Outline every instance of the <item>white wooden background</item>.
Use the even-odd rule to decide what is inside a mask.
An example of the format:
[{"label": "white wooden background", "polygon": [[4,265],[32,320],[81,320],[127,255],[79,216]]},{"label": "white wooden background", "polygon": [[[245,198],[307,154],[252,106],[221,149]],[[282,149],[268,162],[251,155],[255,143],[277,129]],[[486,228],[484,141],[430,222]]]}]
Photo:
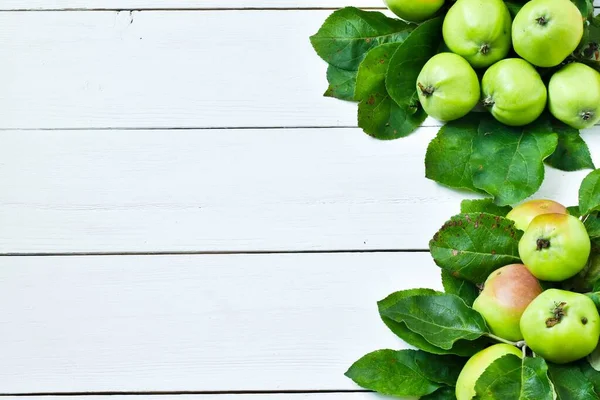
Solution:
[{"label": "white wooden background", "polygon": [[[0,1],[0,383],[0,395],[45,395],[80,395],[79,399],[122,400],[143,398],[189,400],[364,400],[381,398],[361,391],[342,374],[352,361],[372,349],[404,347],[378,319],[375,302],[395,290],[411,287],[440,287],[439,272],[426,252],[428,239],[448,217],[458,212],[460,200],[468,195],[445,189],[424,178],[423,152],[438,128],[433,120],[407,139],[384,143],[369,138],[356,127],[356,106],[320,96],[326,87],[324,63],[314,54],[308,40],[332,9],[346,5],[381,9],[380,0],[4,0]],[[578,185],[585,173],[564,173],[549,169],[540,195],[575,205]],[[583,133],[600,165],[600,127]]]}]

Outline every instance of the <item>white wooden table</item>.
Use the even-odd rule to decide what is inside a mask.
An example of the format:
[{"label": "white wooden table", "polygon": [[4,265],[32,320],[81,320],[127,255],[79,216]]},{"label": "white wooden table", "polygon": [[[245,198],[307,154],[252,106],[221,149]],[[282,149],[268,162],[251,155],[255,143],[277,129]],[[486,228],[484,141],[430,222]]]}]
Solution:
[{"label": "white wooden table", "polygon": [[[355,359],[372,350],[405,346],[379,321],[375,302],[395,290],[411,287],[440,287],[439,272],[426,252],[429,238],[446,219],[457,212],[462,195],[424,179],[423,152],[438,128],[433,121],[408,138],[387,143],[370,139],[356,127],[356,105],[320,96],[326,87],[324,63],[314,54],[308,40],[332,9],[346,5],[380,8],[380,0],[1,0],[0,5],[0,325],[0,394],[58,395],[79,394],[85,400],[124,400],[140,398],[191,400],[366,400],[378,397],[360,390],[342,374]],[[549,169],[540,195],[575,205],[578,185],[587,172],[565,173]],[[600,166],[600,127],[584,133]]]}]

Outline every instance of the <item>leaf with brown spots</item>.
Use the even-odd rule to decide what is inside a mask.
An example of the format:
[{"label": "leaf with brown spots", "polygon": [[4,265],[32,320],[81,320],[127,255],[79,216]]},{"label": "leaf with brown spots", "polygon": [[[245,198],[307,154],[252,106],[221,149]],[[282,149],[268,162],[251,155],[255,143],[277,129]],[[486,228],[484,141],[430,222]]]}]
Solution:
[{"label": "leaf with brown spots", "polygon": [[354,98],[360,101],[358,109],[358,125],[368,134],[373,137],[384,140],[393,139],[406,136],[418,128],[426,118],[426,114],[415,99],[413,106],[399,107],[390,97],[385,86],[385,79],[389,62],[392,56],[401,44],[397,43],[388,43],[370,50],[366,57],[360,65],[357,76],[355,94]]},{"label": "leaf with brown spots", "polygon": [[342,100],[353,101],[357,75],[357,71],[349,71],[341,69],[331,65],[329,65],[327,71],[327,79],[329,83],[329,86],[323,96],[336,98]]},{"label": "leaf with brown spots", "polygon": [[437,265],[454,276],[464,279],[476,284],[484,282],[491,272],[505,265],[519,262],[518,244],[523,232],[516,229],[513,222],[502,217],[484,213],[470,213],[456,215],[446,222],[429,243],[431,253]]}]

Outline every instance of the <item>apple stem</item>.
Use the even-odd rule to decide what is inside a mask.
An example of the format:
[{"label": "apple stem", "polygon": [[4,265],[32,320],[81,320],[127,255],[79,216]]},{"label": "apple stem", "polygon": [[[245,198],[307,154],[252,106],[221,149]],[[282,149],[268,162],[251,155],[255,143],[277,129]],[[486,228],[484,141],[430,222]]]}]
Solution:
[{"label": "apple stem", "polygon": [[524,343],[523,341],[519,342],[515,342],[507,340],[490,333],[486,333],[486,337],[487,336],[492,339],[502,343],[508,344],[520,348]]},{"label": "apple stem", "polygon": [[522,347],[522,353],[524,359],[526,356],[527,346],[525,343]]}]

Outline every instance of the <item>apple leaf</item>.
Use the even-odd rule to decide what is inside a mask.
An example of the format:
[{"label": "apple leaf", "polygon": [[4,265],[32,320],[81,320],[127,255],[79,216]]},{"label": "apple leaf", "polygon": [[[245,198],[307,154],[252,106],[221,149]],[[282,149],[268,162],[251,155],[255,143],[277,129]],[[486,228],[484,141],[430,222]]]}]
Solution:
[{"label": "apple leaf", "polygon": [[387,43],[371,49],[359,66],[356,81],[355,97],[358,101],[369,97],[373,92],[378,90],[383,85],[385,90],[385,79],[390,60],[395,51],[401,46],[401,43]]},{"label": "apple leaf", "polygon": [[586,293],[584,294],[591,299],[594,303],[599,311],[600,311],[600,292],[596,291],[592,292]]},{"label": "apple leaf", "polygon": [[588,214],[584,220],[584,224],[589,236],[592,241],[600,239],[600,216],[598,212],[593,212]]},{"label": "apple leaf", "polygon": [[473,146],[473,142],[477,134],[478,118],[475,114],[470,114],[463,118],[445,124],[439,131],[437,135],[430,143],[427,150],[425,158],[426,177],[439,183],[453,188],[467,190],[477,192],[482,192],[473,185],[473,176],[470,165],[470,159]]},{"label": "apple leaf", "polygon": [[332,65],[329,65],[327,71],[327,79],[329,83],[329,86],[323,96],[336,98],[342,100],[353,101],[357,75],[357,71],[349,71],[338,68]]},{"label": "apple leaf", "polygon": [[570,400],[574,399],[579,400],[597,400],[598,398],[595,393],[593,384],[589,381],[579,367],[575,364],[560,365],[552,364],[548,365],[550,379],[553,383],[555,391],[557,395],[557,400]]},{"label": "apple leaf", "polygon": [[597,372],[600,372],[600,345],[596,347],[596,348],[593,352],[586,357],[586,360],[591,367]]},{"label": "apple leaf", "polygon": [[415,361],[423,375],[428,379],[434,382],[451,386],[455,386],[459,375],[467,360],[466,358],[449,355],[436,355],[421,351],[418,351],[415,357]]},{"label": "apple leaf", "polygon": [[417,27],[408,37],[396,51],[392,57],[388,70],[386,80],[386,85],[388,92],[393,100],[400,106],[410,106],[413,104],[416,92],[416,83],[418,75],[425,64],[431,57],[435,55],[442,41],[442,29],[443,17],[438,17],[424,22]]},{"label": "apple leaf", "polygon": [[434,295],[415,295],[400,298],[393,304],[381,311],[382,316],[397,322],[403,322],[411,330],[419,334],[430,343],[437,347],[448,350],[452,348],[458,340],[476,340],[489,332],[483,317],[477,312],[467,306],[463,300],[458,296],[446,294],[436,294]]},{"label": "apple leaf", "polygon": [[581,214],[585,215],[600,209],[600,169],[596,169],[587,175],[582,182],[579,191],[579,206]]},{"label": "apple leaf", "polygon": [[422,400],[456,400],[455,388],[451,387],[443,387],[433,393],[426,396],[419,398]]},{"label": "apple leaf", "polygon": [[382,140],[391,140],[406,136],[415,131],[427,117],[423,109],[417,103],[412,107],[400,107],[391,99],[385,90],[385,86],[381,86],[381,91],[372,93],[368,98],[360,102],[358,108],[358,125],[370,136]]},{"label": "apple leaf", "polygon": [[428,379],[420,369],[416,360],[420,352],[413,350],[405,350],[397,351],[385,349],[367,354],[353,364],[345,374],[349,378],[362,387],[368,389],[376,391],[382,394],[398,396],[409,396],[420,397],[434,392],[444,385]]},{"label": "apple leaf", "polygon": [[497,204],[502,205],[514,204],[534,194],[540,187],[544,177],[544,166],[543,161],[554,152],[557,146],[557,134],[553,132],[550,123],[542,118],[524,127],[508,127],[489,116],[482,117],[478,130],[478,134],[473,141],[473,148],[470,158],[470,163],[474,186],[494,196]]},{"label": "apple leaf", "polygon": [[590,153],[589,149],[586,143],[581,137],[579,131],[560,122],[554,120],[553,125],[553,130],[558,136],[558,143],[555,151],[545,160],[546,164],[563,171],[575,171],[585,169],[595,169]]},{"label": "apple leaf", "polygon": [[523,6],[523,1],[519,2],[520,1],[505,1],[505,3],[508,9],[513,19]]},{"label": "apple leaf", "polygon": [[373,137],[384,140],[395,139],[406,136],[418,128],[427,116],[416,100],[411,106],[398,106],[390,97],[385,86],[385,77],[391,56],[401,44],[397,43],[388,43],[371,49],[359,67],[356,83],[355,98],[360,101],[358,108],[358,125],[368,134]]},{"label": "apple leaf", "polygon": [[447,350],[437,347],[427,341],[419,334],[409,329],[404,322],[398,322],[384,316],[384,312],[402,298],[418,295],[442,295],[442,293],[429,289],[411,289],[393,293],[384,299],[378,302],[379,313],[383,321],[389,329],[404,341],[410,345],[429,353],[441,355],[448,354],[453,354],[466,357],[472,355],[486,347],[489,343],[485,340],[479,340],[473,341],[461,340],[457,341],[451,349]]},{"label": "apple leaf", "polygon": [[508,399],[531,400],[554,400],[554,391],[548,375],[548,368],[546,362],[541,358],[527,358],[521,359],[513,354],[508,354],[491,363],[477,381],[475,388],[477,394],[475,399],[482,400],[501,400]]},{"label": "apple leaf", "polygon": [[586,378],[593,386],[596,394],[600,395],[600,371],[594,369],[588,360],[582,360],[578,363],[581,371]]},{"label": "apple leaf", "polygon": [[325,21],[316,34],[310,37],[311,44],[319,56],[328,63],[338,68],[350,71],[357,70],[360,63],[370,49],[384,43],[395,42],[400,42],[407,38],[415,25],[396,19],[390,18],[379,12],[364,11],[354,7],[346,7],[332,13]]},{"label": "apple leaf", "polygon": [[485,199],[476,199],[472,200],[468,199],[462,200],[461,205],[461,213],[470,213],[483,212],[485,213],[499,216],[504,217],[512,210],[512,206],[499,206],[494,203],[492,199],[487,198]]},{"label": "apple leaf", "polygon": [[528,400],[554,400],[554,389],[548,375],[548,366],[544,359],[540,357],[533,358],[527,357],[522,360],[521,369],[521,382],[520,395],[519,399]]},{"label": "apple leaf", "polygon": [[458,214],[446,222],[429,243],[431,254],[438,266],[450,272],[453,276],[461,278],[477,284],[484,282],[492,271],[506,265],[519,262],[518,243],[523,233],[514,227],[514,222],[502,217],[483,213]]},{"label": "apple leaf", "polygon": [[475,387],[476,395],[474,399],[481,400],[495,400],[520,399],[519,395],[521,386],[521,359],[513,354],[508,354],[492,362],[479,378],[476,382]]},{"label": "apple leaf", "polygon": [[567,209],[568,213],[573,216],[577,218],[581,217],[581,212],[580,214],[579,206],[568,206]]},{"label": "apple leaf", "polygon": [[583,270],[573,277],[567,280],[562,283],[562,288],[566,290],[582,293],[586,293],[591,291],[595,291],[595,288],[600,280],[600,253],[595,249],[590,256],[587,264]]},{"label": "apple leaf", "polygon": [[479,294],[479,289],[475,284],[454,276],[448,271],[444,269],[441,270],[442,282],[444,289],[447,294],[453,294],[459,297],[464,300],[467,305],[471,306]]}]

